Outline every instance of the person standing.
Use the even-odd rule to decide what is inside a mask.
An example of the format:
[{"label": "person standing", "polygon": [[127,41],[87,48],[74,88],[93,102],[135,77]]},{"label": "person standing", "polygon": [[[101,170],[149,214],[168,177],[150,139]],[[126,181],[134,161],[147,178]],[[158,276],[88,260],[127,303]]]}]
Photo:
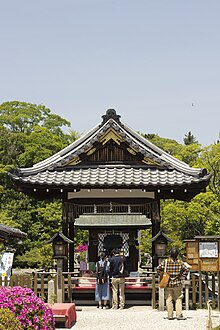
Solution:
[{"label": "person standing", "polygon": [[[95,297],[95,301],[99,302],[97,307],[100,309],[107,309],[107,301],[110,300],[109,278],[109,262],[107,258],[106,257],[104,252],[100,252],[100,259],[96,264],[96,280]],[[103,301],[103,305],[102,307],[102,303]]]},{"label": "person standing", "polygon": [[183,297],[182,284],[182,280],[185,279],[188,273],[188,269],[182,260],[179,260],[178,257],[179,252],[177,248],[173,247],[170,251],[170,258],[165,260],[157,267],[157,271],[159,275],[163,272],[166,264],[166,271],[170,276],[168,284],[165,290],[165,296],[168,315],[168,320],[173,320],[173,312],[174,308],[172,303],[175,302],[176,308],[176,320],[183,320],[187,319],[182,315],[182,301]]},{"label": "person standing", "polygon": [[[116,248],[112,250],[113,255],[110,260],[110,272],[112,287],[112,295],[113,293],[112,302],[112,309],[124,309],[125,305],[125,292],[124,294],[125,286],[125,278],[124,273],[127,269],[126,260],[123,256],[120,256],[120,252],[118,248]],[[118,298],[118,291],[119,293],[119,301]]]}]

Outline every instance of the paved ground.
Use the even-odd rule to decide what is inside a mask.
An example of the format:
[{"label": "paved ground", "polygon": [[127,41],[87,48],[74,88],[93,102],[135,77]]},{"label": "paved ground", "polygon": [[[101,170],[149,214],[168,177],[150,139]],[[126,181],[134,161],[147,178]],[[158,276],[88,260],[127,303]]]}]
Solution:
[{"label": "paved ground", "polygon": [[[77,323],[70,330],[136,330],[156,330],[160,329],[167,330],[206,330],[206,324],[208,317],[208,310],[196,310],[184,311],[184,315],[188,319],[184,321],[175,320],[167,320],[167,312],[160,312],[156,310],[152,310],[150,307],[142,306],[136,306],[124,309],[125,310],[99,310],[93,306],[86,306],[82,307],[77,307],[77,309],[81,309],[81,311],[77,311]],[[214,311],[212,313],[212,318],[213,326],[220,325],[220,312]],[[56,330],[61,330],[60,328]]]}]

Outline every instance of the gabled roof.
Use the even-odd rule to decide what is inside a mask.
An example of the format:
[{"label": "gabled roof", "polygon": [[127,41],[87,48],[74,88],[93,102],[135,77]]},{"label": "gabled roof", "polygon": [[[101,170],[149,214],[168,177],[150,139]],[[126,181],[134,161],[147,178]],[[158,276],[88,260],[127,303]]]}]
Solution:
[{"label": "gabled roof", "polygon": [[160,239],[170,242],[174,242],[174,240],[173,240],[166,235],[163,231],[164,230],[160,230],[151,240],[148,240],[148,242],[155,242],[155,241]]},{"label": "gabled roof", "polygon": [[[192,185],[195,187],[199,184],[204,188],[208,183],[210,179],[210,175],[203,169],[193,168],[181,161],[173,157],[169,154],[156,146],[122,122],[114,109],[108,109],[103,118],[102,122],[71,144],[56,154],[36,164],[30,168],[20,168],[10,174],[14,183],[21,187],[29,185],[53,188],[55,189],[69,187],[82,189],[84,187],[138,187],[148,189],[166,187],[178,187],[183,186],[187,188]],[[100,163],[84,161],[98,152],[98,148],[105,148],[111,141],[115,142],[113,148],[123,148],[125,152],[138,161],[124,162],[113,161]]]},{"label": "gabled roof", "polygon": [[61,232],[57,232],[59,233],[56,233],[49,239],[45,242],[46,244],[51,243],[58,241],[61,242],[59,241],[63,241],[67,243],[72,243],[74,242],[67,237]]}]

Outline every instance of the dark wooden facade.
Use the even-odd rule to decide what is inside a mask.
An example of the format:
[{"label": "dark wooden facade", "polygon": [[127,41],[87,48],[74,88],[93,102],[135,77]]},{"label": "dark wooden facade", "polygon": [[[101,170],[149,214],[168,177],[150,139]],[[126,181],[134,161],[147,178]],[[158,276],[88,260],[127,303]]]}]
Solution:
[{"label": "dark wooden facade", "polygon": [[[120,117],[113,109],[109,109],[103,117],[102,122],[93,129],[72,144],[55,155],[37,164],[33,168],[19,169],[10,174],[13,181],[18,188],[25,193],[37,199],[62,198],[63,202],[63,223],[62,227],[64,235],[73,240],[76,227],[89,230],[89,261],[96,261],[98,252],[103,248],[103,241],[107,235],[121,236],[123,243],[123,249],[127,257],[130,270],[137,270],[138,261],[137,238],[139,230],[152,226],[152,234],[153,238],[160,230],[160,200],[169,198],[189,201],[197,194],[205,190],[210,178],[205,169],[194,169],[174,158],[145,139],[120,121]],[[69,263],[69,270],[73,272],[74,264],[74,246],[70,245],[68,261],[64,269],[67,270]]]}]

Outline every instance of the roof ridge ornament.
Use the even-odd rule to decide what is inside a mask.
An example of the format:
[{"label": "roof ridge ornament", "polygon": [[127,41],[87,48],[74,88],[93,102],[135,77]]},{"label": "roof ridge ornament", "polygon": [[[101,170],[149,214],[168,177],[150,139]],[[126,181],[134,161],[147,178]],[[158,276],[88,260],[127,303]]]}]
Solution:
[{"label": "roof ridge ornament", "polygon": [[120,122],[120,117],[122,116],[118,115],[117,114],[115,109],[107,109],[106,114],[102,116],[103,119],[103,123],[107,122],[109,119],[113,119],[117,122]]}]

